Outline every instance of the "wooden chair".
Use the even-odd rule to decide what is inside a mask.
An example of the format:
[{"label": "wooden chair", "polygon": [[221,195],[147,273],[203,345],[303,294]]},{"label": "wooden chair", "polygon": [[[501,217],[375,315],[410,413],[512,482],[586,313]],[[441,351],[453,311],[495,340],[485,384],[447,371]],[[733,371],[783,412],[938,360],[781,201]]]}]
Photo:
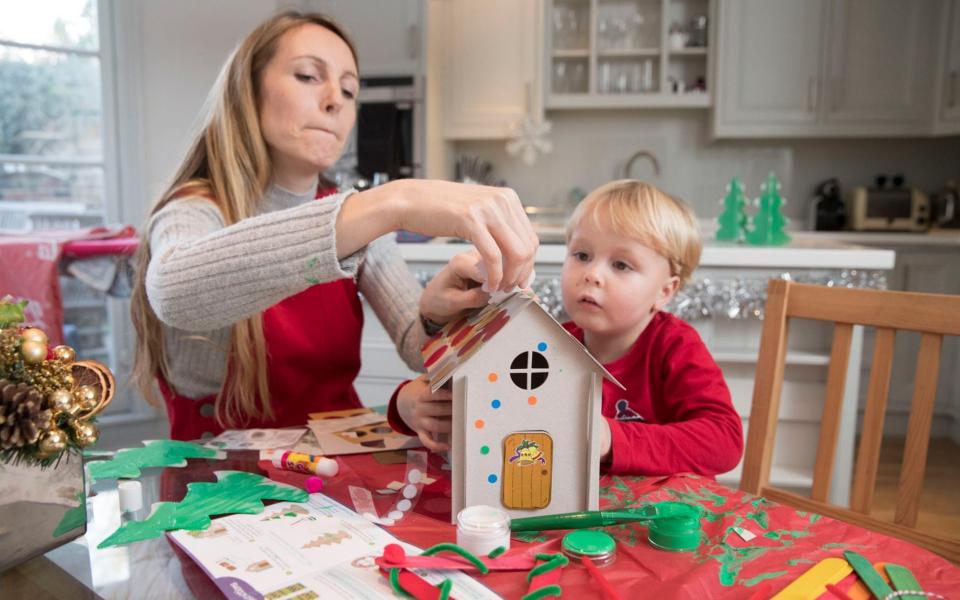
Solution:
[{"label": "wooden chair", "polygon": [[[943,335],[960,335],[960,296],[839,288],[794,283],[786,280],[772,280],[769,284],[740,490],[907,540],[929,549],[956,563],[960,561],[960,540],[915,530],[926,462]],[[790,317],[835,322],[822,420],[810,498],[768,487],[780,402]],[[869,515],[877,474],[896,330],[920,331],[921,339],[894,521],[884,522]],[[850,509],[827,504],[854,324],[876,327],[875,345],[861,435],[855,463]]]}]

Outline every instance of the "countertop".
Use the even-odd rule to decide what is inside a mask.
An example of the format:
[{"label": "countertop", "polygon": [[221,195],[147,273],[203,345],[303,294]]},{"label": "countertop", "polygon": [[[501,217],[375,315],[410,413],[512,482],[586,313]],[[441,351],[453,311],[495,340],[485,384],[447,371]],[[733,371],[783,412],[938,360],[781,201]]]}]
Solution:
[{"label": "countertop", "polygon": [[[700,267],[795,268],[840,269],[873,269],[882,270],[893,269],[895,262],[894,250],[873,248],[844,242],[824,237],[799,235],[789,245],[782,247],[761,247],[720,243],[708,241],[702,253]],[[436,239],[426,243],[401,243],[400,247],[402,255],[407,262],[418,263],[445,262],[456,254],[469,250],[473,246],[463,243],[453,243],[448,239]],[[562,264],[566,255],[566,245],[558,243],[542,243],[537,254],[537,264],[552,265]]]}]

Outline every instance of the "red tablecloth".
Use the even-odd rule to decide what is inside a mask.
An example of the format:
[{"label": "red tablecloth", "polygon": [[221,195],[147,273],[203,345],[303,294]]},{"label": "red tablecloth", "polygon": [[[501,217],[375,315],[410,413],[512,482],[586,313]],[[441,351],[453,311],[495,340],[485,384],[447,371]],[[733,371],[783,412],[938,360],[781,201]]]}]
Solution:
[{"label": "red tablecloth", "polygon": [[15,301],[27,300],[26,323],[39,327],[45,331],[53,344],[63,343],[63,309],[59,279],[61,258],[72,243],[75,251],[84,257],[99,254],[124,254],[135,250],[135,230],[128,226],[120,228],[97,227],[88,229],[63,231],[34,231],[26,233],[0,233],[0,297],[11,295]]},{"label": "red tablecloth", "polygon": [[[679,500],[701,506],[705,512],[704,527],[707,540],[696,553],[669,553],[649,546],[643,525],[631,524],[604,528],[618,540],[618,560],[602,571],[625,598],[769,598],[823,558],[842,555],[843,550],[853,549],[873,562],[893,562],[910,568],[925,590],[960,599],[960,570],[944,559],[914,545],[819,515],[805,513],[733,490],[706,478],[689,475],[653,478],[605,476],[601,479],[601,508],[629,506],[663,500]],[[455,527],[450,524],[449,472],[440,469],[441,459],[431,455],[430,475],[438,480],[425,488],[414,512],[389,531],[397,537],[422,548],[455,540]],[[324,493],[351,507],[347,486],[360,485],[375,490],[404,477],[405,464],[381,464],[371,455],[338,457],[341,469],[337,477],[325,482]],[[214,480],[213,471],[241,467],[241,463],[208,462],[209,476],[181,469],[166,469],[170,477],[162,493],[163,500],[180,500],[188,480]],[[581,599],[602,597],[582,565],[571,564],[564,569],[560,583],[565,597]],[[498,573],[480,577],[480,581],[506,598],[520,598],[527,590],[525,573]],[[217,596],[216,587],[190,559],[182,556],[185,576],[199,598]],[[557,552],[563,532],[547,532],[529,537],[529,543],[514,538],[512,548],[527,547],[540,552]],[[275,470],[266,463],[259,464],[274,479],[301,486],[306,477],[297,473]],[[735,526],[742,526],[758,536],[747,543],[730,529]],[[374,495],[382,514],[395,501],[395,497]]]}]

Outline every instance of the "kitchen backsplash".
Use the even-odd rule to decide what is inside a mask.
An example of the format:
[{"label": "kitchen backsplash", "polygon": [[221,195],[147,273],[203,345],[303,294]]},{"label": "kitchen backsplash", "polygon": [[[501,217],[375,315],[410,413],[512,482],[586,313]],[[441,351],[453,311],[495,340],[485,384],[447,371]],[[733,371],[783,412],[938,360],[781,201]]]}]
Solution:
[{"label": "kitchen backsplash", "polygon": [[628,158],[642,148],[656,155],[661,173],[656,177],[651,162],[642,158],[634,162],[631,176],[649,182],[690,202],[702,219],[718,216],[725,187],[733,175],[739,175],[746,185],[748,197],[755,198],[759,193],[759,186],[769,171],[775,171],[782,184],[787,217],[804,221],[816,183],[836,175],[844,187],[870,183],[877,173],[902,173],[907,183],[929,193],[938,190],[948,178],[960,180],[960,137],[911,139],[761,140],[713,142],[709,137],[710,114],[705,111],[557,111],[547,115],[553,126],[551,137],[555,149],[530,167],[506,153],[503,141],[457,142],[455,153],[477,156],[492,162],[498,175],[517,191],[525,204],[537,206],[564,206],[573,187],[587,191],[606,181],[621,177]]}]

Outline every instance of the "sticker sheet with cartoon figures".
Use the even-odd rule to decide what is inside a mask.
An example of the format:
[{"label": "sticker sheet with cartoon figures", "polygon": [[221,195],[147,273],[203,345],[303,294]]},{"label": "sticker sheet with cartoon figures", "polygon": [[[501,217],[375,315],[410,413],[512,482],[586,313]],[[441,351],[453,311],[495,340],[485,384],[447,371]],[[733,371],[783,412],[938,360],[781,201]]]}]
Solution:
[{"label": "sticker sheet with cartoon figures", "polygon": [[[203,531],[175,531],[167,535],[199,564],[228,598],[251,597],[272,600],[292,598],[355,599],[395,599],[388,580],[380,575],[374,561],[388,543],[400,543],[408,554],[418,554],[421,550],[399,541],[383,529],[322,494],[313,494],[307,503],[280,502],[255,515],[232,515],[213,520],[210,527]],[[465,574],[459,573],[425,571],[424,578],[436,585],[449,577],[453,582],[453,597],[475,599],[497,598],[496,594]]]}]

